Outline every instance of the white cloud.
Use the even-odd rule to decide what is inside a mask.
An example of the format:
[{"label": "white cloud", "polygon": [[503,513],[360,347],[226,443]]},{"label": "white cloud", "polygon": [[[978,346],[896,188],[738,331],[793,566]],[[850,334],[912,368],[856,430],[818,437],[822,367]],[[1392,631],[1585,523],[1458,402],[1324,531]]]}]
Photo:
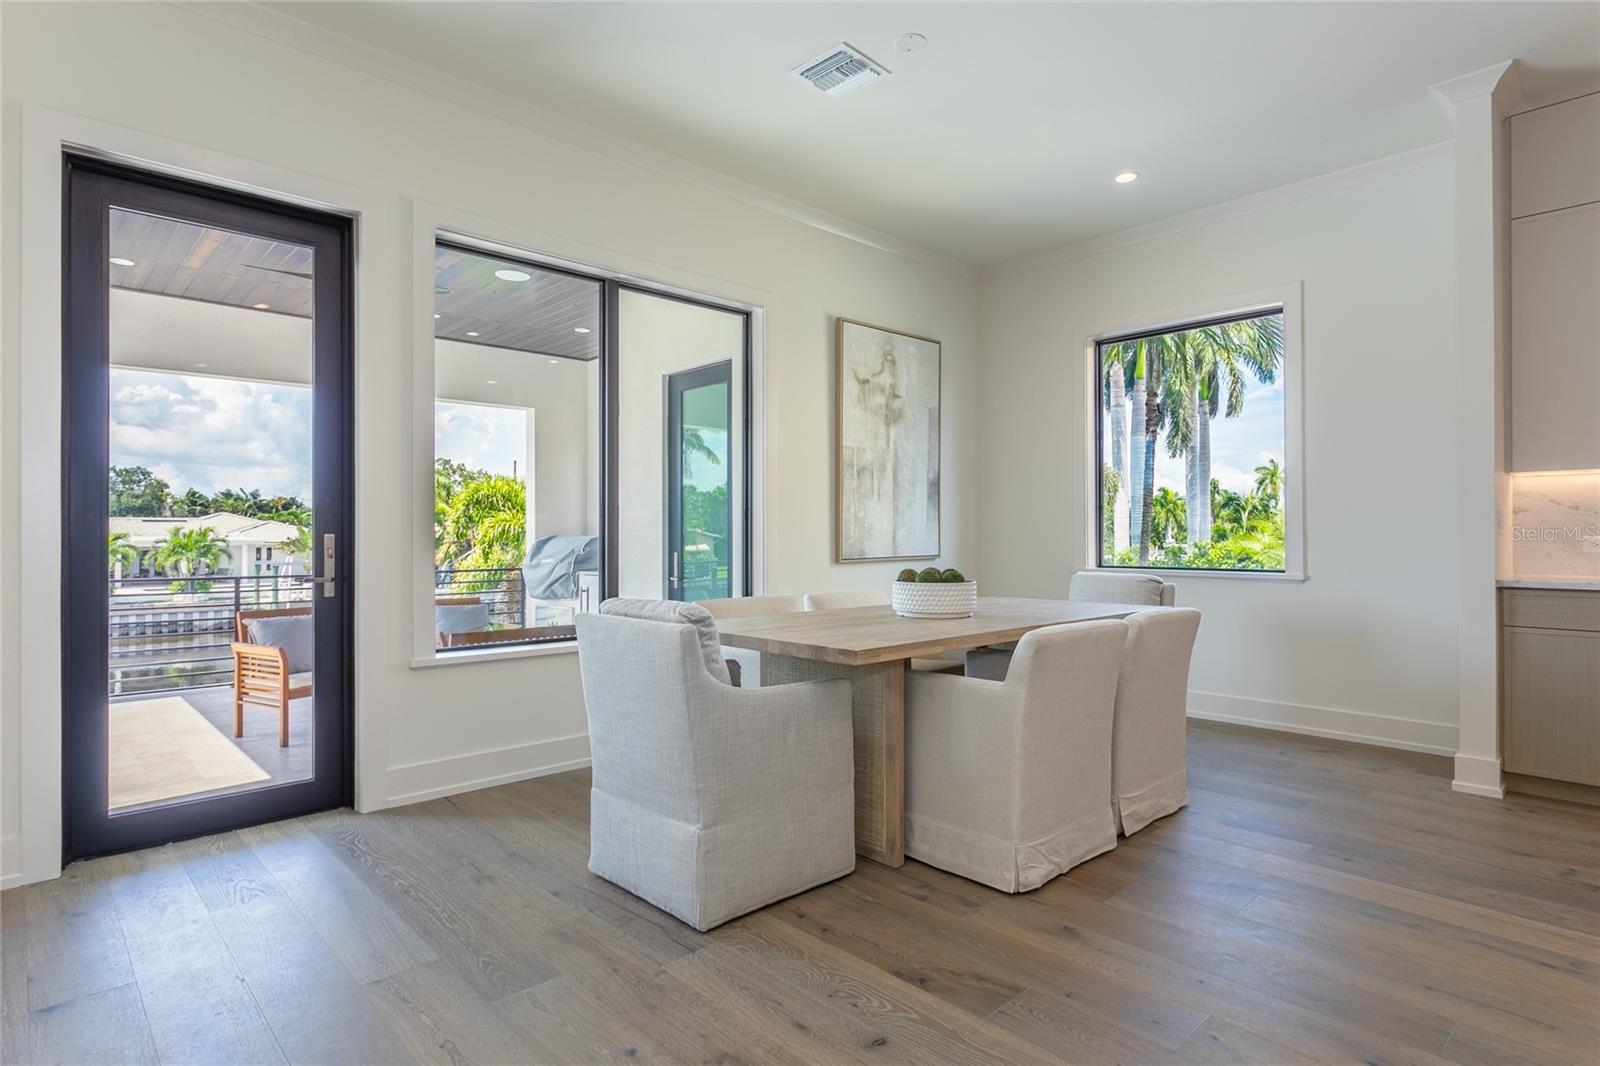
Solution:
[{"label": "white cloud", "polygon": [[211,494],[225,488],[260,490],[264,495],[295,495],[309,501],[311,492],[311,393],[307,387],[114,368],[111,372],[111,463],[116,466],[145,466],[167,481],[177,496],[192,488]]},{"label": "white cloud", "polygon": [[1255,480],[1254,472],[1247,472],[1235,467],[1227,465],[1213,465],[1211,475],[1224,489],[1242,494],[1253,491]]}]

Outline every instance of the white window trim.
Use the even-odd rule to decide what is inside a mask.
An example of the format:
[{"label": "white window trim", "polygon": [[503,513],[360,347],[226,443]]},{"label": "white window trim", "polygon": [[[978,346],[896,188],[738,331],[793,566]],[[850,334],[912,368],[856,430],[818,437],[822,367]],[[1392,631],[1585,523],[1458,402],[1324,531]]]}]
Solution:
[{"label": "white window trim", "polygon": [[765,591],[765,473],[766,375],[762,292],[687,272],[664,271],[659,263],[620,257],[617,253],[418,199],[412,202],[412,281],[410,319],[412,342],[412,574],[413,602],[411,668],[468,667],[506,660],[577,653],[575,640],[456,651],[441,655],[435,645],[433,592],[434,404],[435,395],[434,248],[440,238],[483,251],[620,282],[665,295],[680,296],[750,314],[749,374],[752,418],[750,448],[751,543],[748,547],[752,595]]},{"label": "white window trim", "polygon": [[1079,349],[1084,379],[1084,461],[1082,465],[1083,569],[1125,573],[1130,567],[1101,567],[1097,499],[1099,476],[1095,469],[1097,410],[1099,391],[1097,347],[1101,340],[1135,331],[1177,328],[1191,322],[1281,307],[1284,315],[1284,348],[1281,378],[1284,390],[1285,568],[1283,572],[1200,570],[1159,567],[1138,567],[1137,571],[1172,577],[1222,579],[1301,581],[1307,580],[1303,435],[1303,282],[1294,282],[1079,326],[1074,332],[1083,340]]}]

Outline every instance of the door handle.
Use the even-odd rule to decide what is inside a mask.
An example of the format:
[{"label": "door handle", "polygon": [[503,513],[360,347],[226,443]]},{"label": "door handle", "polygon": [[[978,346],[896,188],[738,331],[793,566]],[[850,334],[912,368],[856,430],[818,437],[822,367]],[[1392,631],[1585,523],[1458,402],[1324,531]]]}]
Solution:
[{"label": "door handle", "polygon": [[671,566],[670,573],[670,584],[673,589],[677,589],[680,585],[679,570],[679,554],[676,550],[670,553]]},{"label": "door handle", "polygon": [[322,588],[323,598],[333,598],[336,594],[335,576],[336,542],[334,533],[324,533],[322,546],[323,574],[312,576],[311,583]]}]

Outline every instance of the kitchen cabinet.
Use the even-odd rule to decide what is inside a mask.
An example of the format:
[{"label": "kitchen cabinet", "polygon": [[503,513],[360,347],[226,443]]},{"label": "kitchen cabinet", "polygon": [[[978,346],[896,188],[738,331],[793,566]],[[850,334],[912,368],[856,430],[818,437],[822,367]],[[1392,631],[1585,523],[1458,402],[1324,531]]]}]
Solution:
[{"label": "kitchen cabinet", "polygon": [[1512,296],[1511,321],[1511,469],[1517,472],[1600,468],[1600,202],[1513,221],[1511,228]]},{"label": "kitchen cabinet", "polygon": [[1505,772],[1600,787],[1600,592],[1584,591],[1502,589],[1502,755]]}]

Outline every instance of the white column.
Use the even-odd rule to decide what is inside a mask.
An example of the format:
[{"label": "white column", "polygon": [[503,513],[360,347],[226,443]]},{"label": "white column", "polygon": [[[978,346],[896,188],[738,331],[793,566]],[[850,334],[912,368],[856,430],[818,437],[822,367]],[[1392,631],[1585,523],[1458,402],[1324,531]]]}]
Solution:
[{"label": "white column", "polygon": [[1508,322],[1508,259],[1509,227],[1505,117],[1517,93],[1514,61],[1507,61],[1432,87],[1455,129],[1455,191],[1457,282],[1458,513],[1454,516],[1458,541],[1458,739],[1453,790],[1498,798],[1504,795],[1499,736],[1498,594],[1495,579],[1508,573],[1510,485],[1506,460],[1505,392]]}]

